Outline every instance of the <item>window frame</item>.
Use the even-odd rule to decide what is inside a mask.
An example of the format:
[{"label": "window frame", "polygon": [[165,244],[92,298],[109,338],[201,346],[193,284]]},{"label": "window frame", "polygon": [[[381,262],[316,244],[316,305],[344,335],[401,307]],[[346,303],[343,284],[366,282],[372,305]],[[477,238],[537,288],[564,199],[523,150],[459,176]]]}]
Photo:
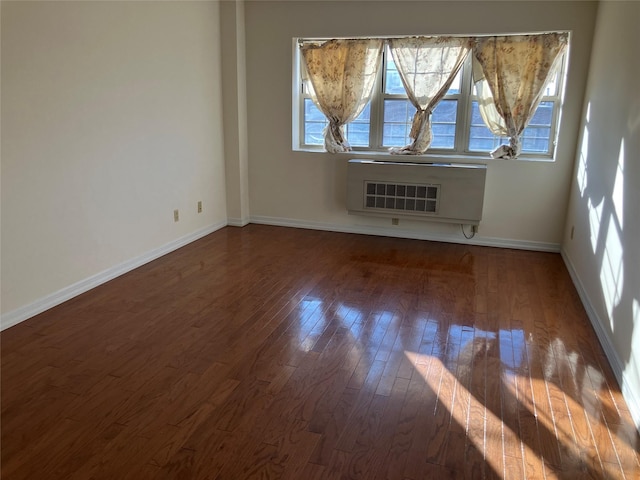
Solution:
[{"label": "window frame", "polygon": [[[456,157],[485,159],[489,157],[489,151],[471,150],[469,143],[471,134],[472,110],[473,103],[477,98],[473,91],[472,70],[472,55],[469,54],[462,66],[460,73],[461,77],[459,94],[446,94],[442,100],[457,100],[455,139],[453,148],[429,148],[424,154],[411,156],[415,158],[435,156],[439,158],[448,157],[452,159]],[[383,146],[384,112],[384,101],[388,99],[409,99],[405,94],[385,94],[385,83],[387,62],[390,54],[389,47],[385,44],[370,106],[370,121],[369,146],[352,146],[351,154],[364,154],[396,158],[399,156],[389,153],[390,146]],[[293,85],[292,148],[296,151],[326,152],[323,145],[305,143],[305,99],[311,99],[311,95],[305,91],[301,70],[300,45],[308,41],[326,41],[330,38],[293,38]],[[542,95],[540,102],[553,102],[548,148],[546,152],[522,152],[518,158],[524,160],[555,161],[564,98],[569,51],[568,47],[560,58],[557,73],[556,90],[554,95]],[[520,35],[511,33],[498,35]],[[335,38],[355,38],[353,37],[331,37]],[[378,37],[383,40],[387,37]]]}]

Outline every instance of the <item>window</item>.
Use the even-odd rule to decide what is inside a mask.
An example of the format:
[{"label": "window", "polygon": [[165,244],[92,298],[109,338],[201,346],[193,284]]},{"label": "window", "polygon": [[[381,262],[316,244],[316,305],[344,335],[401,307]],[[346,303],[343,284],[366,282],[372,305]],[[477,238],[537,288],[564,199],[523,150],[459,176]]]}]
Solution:
[{"label": "window", "polygon": [[[375,151],[386,152],[391,147],[400,147],[410,143],[409,135],[415,109],[408,99],[399,74],[388,47],[384,48],[382,63],[372,99],[358,118],[345,126],[347,138],[354,151]],[[445,96],[438,104],[432,114],[432,124],[433,140],[427,152],[442,155],[485,155],[499,145],[507,143],[510,139],[493,135],[485,125],[481,117],[471,75],[472,56],[469,55]],[[558,118],[560,114],[562,85],[565,59],[561,58],[559,69],[547,84],[541,101],[532,119],[522,135],[522,155],[526,156],[551,158],[554,152]],[[308,87],[298,73],[295,84],[294,107],[300,110],[294,117],[294,137],[298,139],[296,149],[322,149],[324,140],[322,133],[328,122],[311,100]],[[299,49],[295,48],[294,65],[298,64]]]},{"label": "window", "polygon": [[[535,113],[522,135],[523,153],[552,156],[555,144],[556,123],[560,108],[560,76],[557,71],[547,84],[541,101],[537,108]],[[471,116],[469,126],[468,152],[486,152],[492,150],[501,144],[508,143],[508,138],[493,135],[485,125],[481,117],[475,95],[471,95]]]}]

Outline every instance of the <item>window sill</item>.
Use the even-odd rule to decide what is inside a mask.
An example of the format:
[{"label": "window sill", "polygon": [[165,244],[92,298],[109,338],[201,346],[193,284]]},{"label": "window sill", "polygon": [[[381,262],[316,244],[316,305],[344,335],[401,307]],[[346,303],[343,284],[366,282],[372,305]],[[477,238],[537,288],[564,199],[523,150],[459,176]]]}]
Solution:
[{"label": "window sill", "polygon": [[[437,152],[418,155],[395,155],[384,151],[362,150],[356,150],[332,154],[321,149],[307,148],[293,148],[294,152],[314,153],[328,155],[334,155],[340,158],[370,158],[377,161],[421,163],[478,163],[486,164],[488,162],[512,162],[515,160],[505,159],[495,159],[484,153],[476,154],[450,154],[442,152]],[[538,156],[531,154],[524,154],[514,161],[521,162],[555,163],[555,158],[548,156]]]}]

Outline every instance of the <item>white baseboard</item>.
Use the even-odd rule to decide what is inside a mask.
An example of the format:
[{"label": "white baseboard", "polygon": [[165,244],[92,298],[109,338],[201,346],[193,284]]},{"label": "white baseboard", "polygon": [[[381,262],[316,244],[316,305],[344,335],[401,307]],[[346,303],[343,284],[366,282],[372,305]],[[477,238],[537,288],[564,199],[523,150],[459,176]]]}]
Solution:
[{"label": "white baseboard", "polygon": [[250,222],[248,218],[235,218],[231,217],[227,219],[227,225],[237,227],[243,227],[249,224]]},{"label": "white baseboard", "polygon": [[205,227],[192,233],[177,239],[157,248],[68,286],[58,291],[41,298],[32,303],[2,315],[0,319],[0,330],[4,330],[47,310],[85,292],[175,250],[226,226],[225,222]]},{"label": "white baseboard", "polygon": [[621,386],[621,391],[629,409],[637,430],[640,432],[640,399],[637,392],[628,387],[629,382],[625,381],[624,366],[609,336],[602,326],[605,322],[601,319],[594,307],[584,287],[570,258],[564,249],[561,249],[561,255],[572,279],[588,317],[609,362],[619,385]]},{"label": "white baseboard", "polygon": [[550,252],[560,252],[560,245],[555,243],[535,242],[518,240],[476,236],[471,239],[467,239],[461,234],[449,234],[422,232],[404,229],[357,225],[341,225],[265,216],[252,216],[250,219],[251,223],[300,228],[347,233],[361,234],[413,239],[495,247],[537,251]]}]

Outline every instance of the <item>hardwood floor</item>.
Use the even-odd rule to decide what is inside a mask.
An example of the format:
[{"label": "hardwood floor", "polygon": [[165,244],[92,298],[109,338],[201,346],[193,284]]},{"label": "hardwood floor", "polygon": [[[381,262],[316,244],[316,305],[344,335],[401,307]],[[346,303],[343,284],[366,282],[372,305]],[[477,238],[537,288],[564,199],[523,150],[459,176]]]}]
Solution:
[{"label": "hardwood floor", "polygon": [[559,254],[551,254],[251,225],[243,228],[228,227],[3,332],[2,340],[2,478],[11,479],[359,479],[496,478],[513,479],[640,478],[639,436]]}]

